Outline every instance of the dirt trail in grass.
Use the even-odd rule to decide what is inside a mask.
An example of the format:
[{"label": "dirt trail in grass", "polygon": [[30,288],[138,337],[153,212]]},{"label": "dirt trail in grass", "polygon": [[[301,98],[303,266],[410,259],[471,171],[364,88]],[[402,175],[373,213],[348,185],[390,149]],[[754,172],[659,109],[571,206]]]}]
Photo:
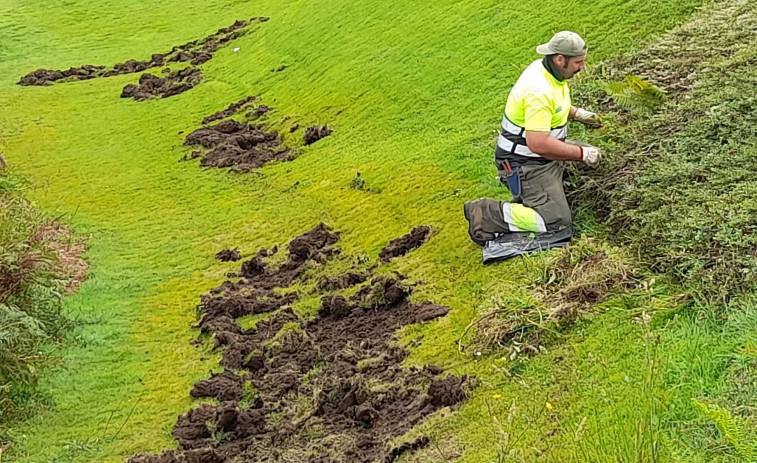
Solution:
[{"label": "dirt trail in grass", "polygon": [[202,64],[212,59],[214,54],[221,46],[250,32],[249,27],[255,23],[268,21],[268,17],[254,17],[249,20],[238,20],[228,27],[220,29],[205,38],[192,41],[173,47],[169,53],[153,53],[150,60],[141,61],[130,59],[122,63],[118,63],[108,68],[101,65],[83,65],[79,67],[72,67],[66,70],[51,70],[40,68],[22,77],[17,84],[27,86],[34,86],[49,85],[56,82],[86,80],[102,77],[110,77],[123,74],[130,74],[175,63],[188,62],[194,66]]}]

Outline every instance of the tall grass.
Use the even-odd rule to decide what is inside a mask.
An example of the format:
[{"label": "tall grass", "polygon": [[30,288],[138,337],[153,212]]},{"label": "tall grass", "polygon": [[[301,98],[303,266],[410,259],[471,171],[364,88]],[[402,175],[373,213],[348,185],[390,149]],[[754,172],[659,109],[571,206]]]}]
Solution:
[{"label": "tall grass", "polygon": [[48,244],[38,237],[38,230],[45,216],[20,195],[19,186],[21,182],[3,170],[0,174],[0,432],[4,423],[18,415],[22,408],[34,398],[39,368],[45,357],[43,350],[46,345],[60,340],[67,324],[66,318],[62,312],[62,296],[63,282],[55,270],[56,256]]}]

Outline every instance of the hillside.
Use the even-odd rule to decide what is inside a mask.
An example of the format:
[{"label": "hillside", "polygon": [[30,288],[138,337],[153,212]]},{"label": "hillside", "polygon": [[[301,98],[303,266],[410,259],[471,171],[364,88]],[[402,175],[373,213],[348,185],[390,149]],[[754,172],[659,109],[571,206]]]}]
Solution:
[{"label": "hillside", "polygon": [[[178,447],[172,433],[178,417],[199,406],[193,426],[217,419],[213,399],[231,400],[233,419],[267,423],[260,452],[238,453],[243,461],[346,461],[382,461],[404,442],[417,442],[395,461],[748,462],[757,459],[755,396],[755,212],[753,94],[757,12],[748,0],[678,0],[500,3],[477,0],[424,3],[367,0],[362,2],[140,2],[129,0],[11,2],[0,20],[0,130],[8,163],[35,187],[27,193],[37,206],[88,238],[89,279],[64,304],[73,325],[54,365],[46,369],[28,418],[3,426],[4,457],[15,462],[122,462],[136,454],[155,454]],[[577,102],[606,114],[606,128],[590,133],[574,126],[572,134],[604,147],[608,160],[598,172],[575,171],[568,184],[580,235],[568,249],[483,267],[479,247],[469,241],[461,205],[472,198],[509,196],[496,179],[491,156],[507,91],[535,56],[532,48],[562,28],[580,32],[590,45],[590,70],[571,85]],[[647,111],[624,107],[606,93],[606,84],[632,74],[661,89],[665,101]],[[269,365],[301,368],[289,389],[278,390],[292,372],[271,367],[279,376],[248,381],[229,375],[230,393],[192,391],[225,368],[244,376],[262,350]],[[251,437],[216,423],[185,446],[232,448]],[[230,136],[264,141],[235,166],[218,146]],[[389,260],[385,246],[421,225],[422,245]],[[17,85],[21,78],[39,68],[62,70],[86,65],[73,76],[44,74],[50,85]],[[367,395],[398,406],[377,411],[362,409],[345,425],[341,405],[356,410]],[[241,307],[221,330],[214,307]],[[242,261],[220,262],[216,252],[238,248]],[[351,325],[339,317],[347,310],[362,315]],[[354,368],[325,375],[342,360]],[[254,412],[257,398],[264,402],[264,417]],[[226,114],[202,121],[238,101]]]}]

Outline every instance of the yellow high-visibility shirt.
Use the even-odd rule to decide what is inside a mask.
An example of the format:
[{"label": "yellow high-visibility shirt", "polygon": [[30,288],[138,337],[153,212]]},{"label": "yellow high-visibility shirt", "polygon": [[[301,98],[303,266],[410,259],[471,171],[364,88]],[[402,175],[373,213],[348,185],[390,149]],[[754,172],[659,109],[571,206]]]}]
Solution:
[{"label": "yellow high-visibility shirt", "polygon": [[561,82],[554,78],[544,66],[540,58],[531,64],[522,74],[510,92],[506,105],[505,114],[511,122],[528,131],[549,132],[553,129],[564,126],[568,123],[568,119],[571,107],[570,91],[566,81]]}]

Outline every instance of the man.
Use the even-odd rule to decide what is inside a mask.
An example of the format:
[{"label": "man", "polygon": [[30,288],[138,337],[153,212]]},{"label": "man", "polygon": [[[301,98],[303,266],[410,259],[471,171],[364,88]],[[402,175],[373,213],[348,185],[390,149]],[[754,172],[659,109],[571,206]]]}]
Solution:
[{"label": "man", "polygon": [[[584,69],[587,51],[586,42],[576,33],[564,31],[555,34],[549,42],[535,48],[543,58],[532,63],[522,74],[509,94],[495,152],[495,161],[501,182],[508,186],[513,196],[512,202],[491,202],[497,200],[483,199],[466,203],[465,214],[470,223],[469,233],[474,240],[483,245],[508,233],[517,232],[529,232],[544,233],[565,230],[572,225],[571,213],[563,189],[563,163],[567,161],[582,162],[592,167],[598,166],[602,155],[598,148],[584,144],[566,143],[567,125],[570,120],[578,121],[590,127],[601,127],[597,114],[572,106],[567,81]],[[573,231],[566,231],[569,240]]]}]

